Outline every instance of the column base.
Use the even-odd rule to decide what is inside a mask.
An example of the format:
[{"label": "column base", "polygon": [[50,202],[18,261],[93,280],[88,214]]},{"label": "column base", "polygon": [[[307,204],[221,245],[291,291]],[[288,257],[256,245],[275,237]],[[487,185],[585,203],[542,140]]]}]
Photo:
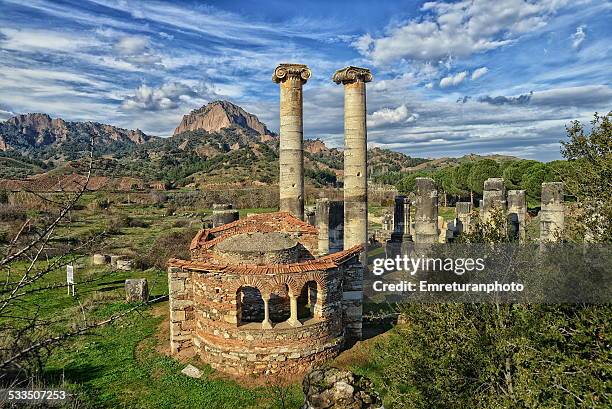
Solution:
[{"label": "column base", "polygon": [[271,329],[273,328],[272,324],[270,320],[264,320],[262,323],[262,329]]},{"label": "column base", "polygon": [[303,325],[300,321],[296,319],[297,320],[288,319],[286,322],[293,327],[299,327]]}]

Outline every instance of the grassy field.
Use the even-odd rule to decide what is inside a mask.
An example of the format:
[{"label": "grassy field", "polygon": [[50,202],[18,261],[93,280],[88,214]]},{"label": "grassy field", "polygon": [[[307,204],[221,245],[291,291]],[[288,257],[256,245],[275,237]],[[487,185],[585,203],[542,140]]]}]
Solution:
[{"label": "grassy field", "polygon": [[[50,386],[61,386],[75,393],[82,407],[171,408],[176,407],[227,408],[279,408],[276,397],[279,392],[279,385],[263,385],[250,381],[244,386],[215,372],[207,364],[195,360],[190,362],[205,372],[201,379],[192,379],[179,372],[188,364],[168,356],[169,337],[167,300],[137,310],[109,325],[95,329],[89,334],[75,337],[52,350],[41,381]],[[129,272],[112,270],[109,266],[93,266],[89,255],[83,255],[75,261],[76,296],[72,298],[64,287],[31,293],[19,305],[25,313],[50,322],[39,335],[43,337],[61,333],[73,326],[94,322],[126,310],[135,306],[125,303],[124,282],[126,278],[144,278],[148,280],[151,299],[167,293],[167,276],[162,268],[135,269]],[[208,209],[188,210],[180,209],[168,214],[167,208],[148,205],[115,205],[109,212],[85,208],[72,214],[72,222],[58,229],[57,243],[90,236],[107,229],[114,219],[128,217],[134,225],[121,226],[109,233],[96,251],[109,254],[148,255],[165,249],[156,249],[156,240],[174,234],[178,235],[187,251],[189,242],[201,224],[201,217],[212,212]],[[300,385],[295,384],[281,387],[287,407],[299,407],[303,399]],[[37,288],[65,282],[65,269],[61,268],[48,274],[36,284]],[[241,209],[240,214],[269,212],[275,209]],[[25,264],[12,263],[11,269],[15,275],[27,268]],[[85,206],[91,197],[84,199]]]}]

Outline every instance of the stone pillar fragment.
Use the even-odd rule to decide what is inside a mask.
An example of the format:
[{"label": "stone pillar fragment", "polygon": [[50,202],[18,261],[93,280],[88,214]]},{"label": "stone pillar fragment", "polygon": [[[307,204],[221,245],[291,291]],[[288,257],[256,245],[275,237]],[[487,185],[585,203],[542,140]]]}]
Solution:
[{"label": "stone pillar fragment", "polygon": [[458,219],[457,228],[457,234],[466,233],[470,233],[470,226],[472,222],[471,218],[472,206],[472,202],[456,202],[456,218]]},{"label": "stone pillar fragment", "polygon": [[319,254],[323,255],[329,253],[329,229],[330,203],[329,199],[325,198],[317,199],[316,206],[316,219],[318,231],[318,248]]},{"label": "stone pillar fragment", "polygon": [[437,243],[439,235],[438,230],[438,193],[433,179],[429,178],[416,178],[416,201],[415,224],[415,243]]},{"label": "stone pillar fragment", "polygon": [[503,178],[489,178],[484,183],[483,198],[482,202],[483,206],[482,211],[483,222],[489,222],[492,216],[494,208],[497,208],[504,212],[506,208],[506,192]]},{"label": "stone pillar fragment", "polygon": [[126,302],[144,302],[148,301],[149,293],[148,288],[148,284],[146,279],[125,279]]},{"label": "stone pillar fragment", "polygon": [[564,186],[562,182],[551,182],[547,183],[542,183],[540,219],[540,243],[552,242],[556,242],[560,240],[562,236],[564,228],[564,211],[563,194]]},{"label": "stone pillar fragment", "polygon": [[311,76],[311,70],[304,64],[280,64],[275,70],[271,80],[280,84],[280,137],[279,160],[280,172],[279,176],[280,210],[290,213],[296,217],[303,220],[304,216],[304,180],[303,157],[303,102],[302,87]]},{"label": "stone pillar fragment", "polygon": [[344,161],[344,248],[348,249],[358,244],[366,245],[368,241],[367,224],[367,140],[366,117],[366,83],[372,81],[373,77],[369,69],[349,66],[336,72],[332,78],[335,83],[344,85],[344,134],[345,138]]},{"label": "stone pillar fragment", "polygon": [[520,243],[525,242],[526,235],[525,230],[525,226],[527,215],[527,209],[526,194],[525,190],[509,190],[507,194],[508,214],[508,221],[514,238],[519,240]]},{"label": "stone pillar fragment", "polygon": [[408,242],[412,241],[410,226],[411,226],[411,216],[410,218],[411,204],[410,199],[404,196],[395,196],[394,221],[394,230],[391,236],[391,241],[396,242]]},{"label": "stone pillar fragment", "polygon": [[237,210],[233,210],[233,205],[229,203],[217,203],[212,206],[213,211],[212,216],[212,223],[213,227],[217,227],[226,224],[230,223],[239,219],[239,213]]}]

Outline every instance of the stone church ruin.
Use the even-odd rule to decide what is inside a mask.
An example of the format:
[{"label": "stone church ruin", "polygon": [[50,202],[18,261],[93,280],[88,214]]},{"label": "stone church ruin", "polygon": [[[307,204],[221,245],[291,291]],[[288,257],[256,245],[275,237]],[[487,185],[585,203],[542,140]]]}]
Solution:
[{"label": "stone church ruin", "polygon": [[336,72],[333,81],[344,86],[345,101],[344,108],[344,202],[320,201],[317,205],[316,226],[304,221],[303,106],[302,88],[311,76],[310,68],[301,64],[279,64],[271,79],[280,86],[280,211],[235,220],[235,213],[227,209],[217,209],[219,222],[212,228],[201,230],[191,242],[191,260],[170,259],[168,264],[171,352],[197,355],[218,370],[237,375],[284,374],[302,373],[336,355],[344,347],[361,338],[364,259],[367,242],[367,141],[365,84],[373,79],[368,69],[349,66]]}]

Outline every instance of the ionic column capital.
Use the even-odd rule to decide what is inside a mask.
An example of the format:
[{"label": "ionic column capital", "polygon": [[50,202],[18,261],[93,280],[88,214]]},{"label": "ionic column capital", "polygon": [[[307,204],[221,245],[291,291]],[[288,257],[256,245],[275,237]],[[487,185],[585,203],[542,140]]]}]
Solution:
[{"label": "ionic column capital", "polygon": [[332,79],[336,84],[346,84],[360,81],[365,83],[369,82],[373,80],[373,76],[370,70],[366,68],[357,67],[349,66],[342,69],[336,71]]},{"label": "ionic column capital", "polygon": [[306,64],[296,64],[282,63],[277,66],[272,76],[272,81],[276,83],[280,83],[284,81],[289,78],[295,78],[300,79],[305,84],[311,75],[311,71]]}]

